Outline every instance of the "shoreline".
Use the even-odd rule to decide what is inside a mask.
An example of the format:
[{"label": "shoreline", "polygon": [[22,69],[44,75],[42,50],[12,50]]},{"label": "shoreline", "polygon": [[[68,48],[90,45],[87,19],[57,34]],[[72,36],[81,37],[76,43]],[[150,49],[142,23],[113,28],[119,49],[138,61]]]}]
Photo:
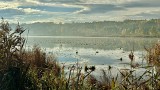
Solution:
[{"label": "shoreline", "polygon": [[125,37],[132,38],[160,38],[160,36],[46,36],[39,35],[35,36],[23,36],[26,37],[30,37],[28,38],[33,37],[37,38],[39,37],[48,38],[52,38],[50,37],[55,38],[105,38],[114,37],[127,38]]}]

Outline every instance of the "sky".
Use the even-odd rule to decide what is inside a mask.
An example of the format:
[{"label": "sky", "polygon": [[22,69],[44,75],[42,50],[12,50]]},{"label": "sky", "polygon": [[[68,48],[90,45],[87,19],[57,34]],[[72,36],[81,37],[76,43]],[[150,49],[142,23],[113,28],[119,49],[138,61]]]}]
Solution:
[{"label": "sky", "polygon": [[160,0],[0,0],[0,17],[2,17],[8,21],[12,23],[18,23],[16,22],[24,23],[45,22],[53,22],[57,23],[62,22],[62,23],[75,22],[83,22],[104,21],[122,21],[128,19],[159,19],[160,17]]}]

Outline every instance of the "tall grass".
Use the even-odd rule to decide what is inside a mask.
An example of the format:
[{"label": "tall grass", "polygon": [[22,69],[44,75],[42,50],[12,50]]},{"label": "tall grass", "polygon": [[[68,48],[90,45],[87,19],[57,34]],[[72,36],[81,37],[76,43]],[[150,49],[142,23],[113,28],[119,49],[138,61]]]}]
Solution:
[{"label": "tall grass", "polygon": [[[83,89],[86,87],[82,87],[84,82],[85,82],[86,77],[96,68],[94,66],[89,68],[88,67],[87,74],[85,75],[81,73],[82,67],[81,67],[74,65],[70,68],[69,77],[68,79],[64,71],[64,67],[61,67],[56,60],[56,58],[52,55],[46,55],[46,53],[41,50],[38,46],[34,46],[32,50],[27,52],[24,48],[25,40],[22,36],[23,32],[25,31],[23,27],[22,27],[18,24],[16,28],[12,30],[8,22],[3,19],[2,20],[0,28],[0,64],[0,90],[55,90],[65,90],[76,89],[76,90],[84,88]],[[74,70],[77,70],[77,73],[74,73]]]},{"label": "tall grass", "polygon": [[[65,65],[61,66],[57,61],[54,55],[48,55],[42,50],[38,46],[34,46],[31,51],[26,51],[24,48],[25,40],[22,36],[23,32],[25,31],[23,27],[22,27],[18,24],[16,28],[12,30],[8,22],[4,21],[4,19],[3,18],[0,27],[0,90],[152,90],[159,90],[160,88],[160,78],[159,74],[160,68],[160,43],[158,43],[154,46],[146,49],[147,53],[145,60],[148,62],[146,66],[139,65],[135,63],[134,64],[135,57],[134,59],[134,54],[133,50],[128,56],[128,60],[129,58],[131,62],[129,63],[130,67],[129,69],[116,69],[120,72],[116,74],[118,75],[113,75],[112,68],[114,67],[110,66],[109,66],[107,71],[103,70],[102,69],[102,74],[100,80],[99,80],[90,74],[96,69],[95,66],[89,66],[81,67],[78,63],[69,67],[68,66],[69,71],[66,75],[66,73],[64,69],[67,67]],[[136,75],[136,69],[140,69],[141,68],[145,68],[146,72],[145,70],[141,75]],[[85,73],[81,73],[84,68]]]}]

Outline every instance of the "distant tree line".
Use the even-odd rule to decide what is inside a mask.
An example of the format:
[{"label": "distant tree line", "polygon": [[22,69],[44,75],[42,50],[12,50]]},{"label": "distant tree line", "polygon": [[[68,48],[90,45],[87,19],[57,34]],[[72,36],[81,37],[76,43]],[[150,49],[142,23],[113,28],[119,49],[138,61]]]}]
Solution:
[{"label": "distant tree line", "polygon": [[21,26],[23,26],[29,29],[30,31],[29,35],[39,35],[59,36],[92,36],[94,37],[99,36],[103,37],[101,36],[151,36],[156,37],[160,36],[160,19],[153,19],[149,20],[133,20],[115,21],[103,21],[93,22],[75,23],[67,23],[61,24],[63,23],[56,24],[52,22],[46,22],[40,23],[40,22],[29,24],[24,24]]}]

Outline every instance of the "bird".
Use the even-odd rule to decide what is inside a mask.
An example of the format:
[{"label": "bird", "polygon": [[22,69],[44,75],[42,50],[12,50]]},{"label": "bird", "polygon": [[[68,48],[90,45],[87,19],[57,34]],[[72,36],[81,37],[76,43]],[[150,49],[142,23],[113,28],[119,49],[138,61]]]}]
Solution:
[{"label": "bird", "polygon": [[76,56],[78,53],[78,51],[76,51]]},{"label": "bird", "polygon": [[120,59],[122,62],[122,57]]},{"label": "bird", "polygon": [[108,69],[109,70],[113,69],[112,68],[109,64]]},{"label": "bird", "polygon": [[122,57],[119,59],[118,60],[122,61],[123,60]]},{"label": "bird", "polygon": [[99,53],[97,50],[96,53]]},{"label": "bird", "polygon": [[95,55],[99,53],[97,50],[95,53]]}]

